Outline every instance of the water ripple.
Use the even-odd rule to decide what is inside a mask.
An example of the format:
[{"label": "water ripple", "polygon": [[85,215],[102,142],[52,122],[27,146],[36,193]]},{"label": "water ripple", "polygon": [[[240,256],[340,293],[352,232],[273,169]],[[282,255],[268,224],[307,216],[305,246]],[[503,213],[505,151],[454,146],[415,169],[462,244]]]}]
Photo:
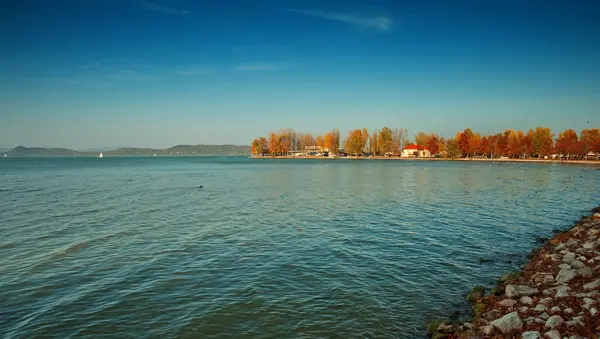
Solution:
[{"label": "water ripple", "polygon": [[422,338],[426,322],[460,309],[465,315],[469,309],[463,295],[473,284],[490,284],[501,274],[519,267],[536,244],[535,235],[549,237],[554,229],[567,227],[591,206],[600,203],[600,172],[574,166],[527,164],[492,164],[373,161],[256,161],[240,158],[164,158],[70,159],[18,159],[1,163],[0,228],[0,336],[8,338],[55,337],[134,337],[179,338],[346,338],[363,337]]}]

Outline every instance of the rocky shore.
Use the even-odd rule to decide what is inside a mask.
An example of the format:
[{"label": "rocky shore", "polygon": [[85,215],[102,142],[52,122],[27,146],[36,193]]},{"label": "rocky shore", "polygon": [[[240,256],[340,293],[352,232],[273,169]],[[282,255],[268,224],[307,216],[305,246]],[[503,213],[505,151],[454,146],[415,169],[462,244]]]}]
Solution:
[{"label": "rocky shore", "polygon": [[435,339],[446,338],[506,338],[593,339],[600,338],[600,207],[596,207],[590,216],[584,216],[569,230],[558,234],[539,248],[533,251],[529,261],[521,271],[508,274],[499,279],[498,285],[486,293],[484,286],[476,286],[466,298],[473,303],[473,316],[471,321],[460,323],[445,321],[432,322],[428,326],[428,333]]}]

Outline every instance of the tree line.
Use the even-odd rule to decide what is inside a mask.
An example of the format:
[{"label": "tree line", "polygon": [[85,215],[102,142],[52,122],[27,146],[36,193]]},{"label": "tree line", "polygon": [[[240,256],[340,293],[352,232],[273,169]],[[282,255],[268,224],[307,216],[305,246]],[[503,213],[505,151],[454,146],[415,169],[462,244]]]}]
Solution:
[{"label": "tree line", "polygon": [[[548,127],[537,127],[526,132],[509,129],[501,133],[486,135],[474,132],[469,128],[457,133],[455,137],[445,139],[437,134],[420,132],[415,135],[414,144],[420,148],[429,150],[432,155],[450,158],[471,157],[477,157],[496,158],[500,157],[515,158],[545,158],[556,154],[563,158],[570,159],[582,158],[593,152],[598,159],[600,151],[600,129],[596,128],[582,130],[579,136],[574,129],[567,129],[556,136]],[[334,154],[339,155],[340,139],[339,129],[335,129],[323,135],[314,136],[308,133],[298,133],[290,129],[282,129],[277,132],[272,132],[268,135],[268,139],[264,137],[254,139],[251,145],[252,155],[273,156],[287,155],[291,151],[303,151],[310,146],[317,146]],[[405,129],[385,127],[369,133],[366,128],[350,130],[343,143],[344,152],[349,155],[356,156],[364,155],[383,156],[399,156],[404,148],[412,144]]]}]

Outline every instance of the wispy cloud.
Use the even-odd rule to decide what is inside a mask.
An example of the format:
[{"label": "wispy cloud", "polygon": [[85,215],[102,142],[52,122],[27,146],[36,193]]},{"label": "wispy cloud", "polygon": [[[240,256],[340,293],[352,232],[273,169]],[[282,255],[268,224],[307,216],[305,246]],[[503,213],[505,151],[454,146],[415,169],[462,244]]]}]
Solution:
[{"label": "wispy cloud", "polygon": [[317,10],[309,10],[287,9],[287,11],[311,16],[323,19],[341,22],[379,30],[383,32],[388,32],[392,29],[393,23],[392,19],[384,15],[374,16],[370,16],[336,12],[328,12]]},{"label": "wispy cloud", "polygon": [[181,70],[175,72],[176,74],[184,76],[198,76],[207,75],[215,73],[215,70],[211,68],[191,68],[187,69]]},{"label": "wispy cloud", "polygon": [[245,64],[236,66],[235,70],[240,71],[271,71],[280,70],[284,68],[284,66],[282,65],[266,63],[264,64]]},{"label": "wispy cloud", "polygon": [[179,9],[166,6],[158,4],[152,1],[146,0],[138,0],[136,3],[140,8],[161,13],[165,14],[178,15],[186,15],[192,12],[188,10]]}]

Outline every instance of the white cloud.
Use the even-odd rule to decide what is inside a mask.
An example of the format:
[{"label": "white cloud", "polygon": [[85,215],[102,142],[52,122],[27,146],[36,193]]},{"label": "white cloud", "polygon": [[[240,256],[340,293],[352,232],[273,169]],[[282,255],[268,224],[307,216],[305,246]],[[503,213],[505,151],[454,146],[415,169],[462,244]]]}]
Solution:
[{"label": "white cloud", "polygon": [[379,30],[383,32],[387,32],[390,31],[393,25],[393,21],[389,17],[381,15],[379,16],[368,16],[346,13],[332,12],[328,12],[317,10],[308,10],[288,9],[288,11],[302,14],[324,19],[346,23]]}]

